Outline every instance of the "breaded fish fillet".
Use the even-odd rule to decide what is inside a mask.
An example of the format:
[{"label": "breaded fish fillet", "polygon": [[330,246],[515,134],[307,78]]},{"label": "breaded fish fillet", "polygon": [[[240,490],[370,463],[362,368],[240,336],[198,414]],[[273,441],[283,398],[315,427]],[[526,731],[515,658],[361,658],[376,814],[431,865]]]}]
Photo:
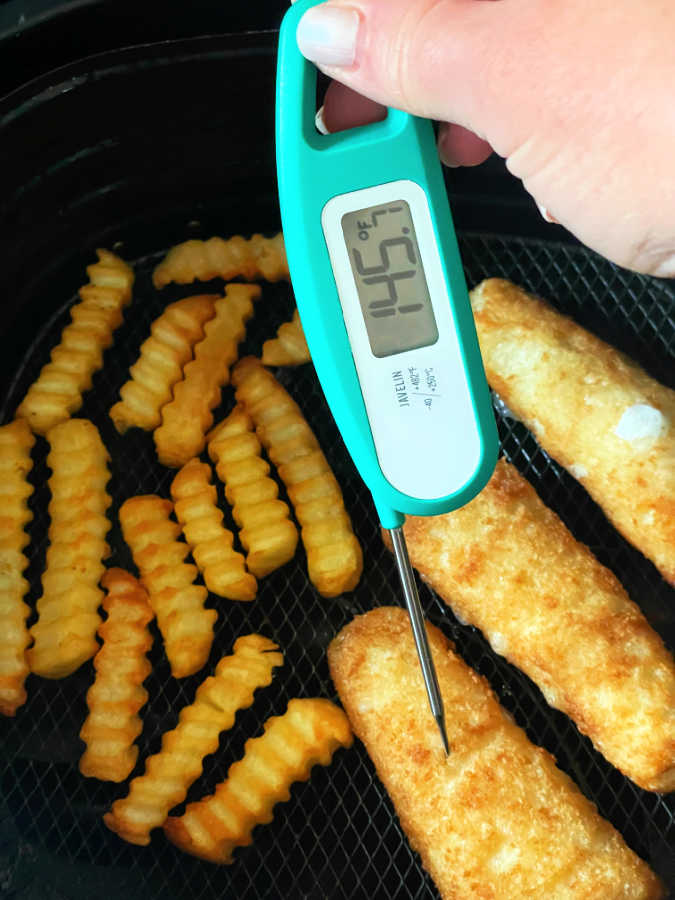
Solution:
[{"label": "breaded fish fillet", "polygon": [[412,564],[461,619],[481,629],[495,650],[521,669],[539,686],[549,703],[569,715],[609,761],[645,789],[663,792],[675,790],[675,662],[616,578],[571,533],[515,468],[502,459],[485,489],[461,510],[437,517],[408,517],[404,531]]},{"label": "breaded fish fillet", "polygon": [[543,448],[578,479],[624,537],[653,562],[669,582],[675,585],[675,392],[653,380],[638,365],[555,310],[509,282],[492,278],[479,284],[470,295],[488,381],[518,418],[532,431]]},{"label": "breaded fish fillet", "polygon": [[340,632],[328,648],[329,669],[355,733],[362,740],[393,803],[403,828],[441,894],[446,900],[582,900],[644,900],[664,897],[661,882],[630,849],[543,749],[532,744],[501,708],[484,679],[477,675],[453,652],[449,641],[433,625],[426,626],[445,707],[451,753],[446,759],[428,703],[407,615],[402,609],[381,607],[355,619]]}]

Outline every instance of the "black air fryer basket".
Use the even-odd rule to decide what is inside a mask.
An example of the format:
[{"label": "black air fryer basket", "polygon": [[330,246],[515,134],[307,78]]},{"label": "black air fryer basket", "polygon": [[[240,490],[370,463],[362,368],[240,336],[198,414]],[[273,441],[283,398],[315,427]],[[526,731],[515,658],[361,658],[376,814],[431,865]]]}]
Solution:
[{"label": "black air fryer basket", "polygon": [[[260,33],[149,45],[90,58],[40,78],[0,101],[0,270],[3,276],[0,359],[4,374],[0,412],[7,423],[56,342],[97,246],[115,249],[137,269],[134,299],[79,414],[95,421],[112,456],[112,523],[122,501],[135,493],[167,493],[173,473],[157,464],[151,435],[134,432],[119,437],[107,416],[153,318],[171,300],[223,284],[151,287],[152,268],[171,245],[191,237],[275,232],[279,225],[274,168],[273,109],[276,35]],[[28,677],[28,700],[13,720],[1,720],[0,894],[16,900],[70,898],[201,900],[435,898],[437,893],[412,852],[362,746],[338,752],[330,768],[315,768],[309,783],[294,786],[290,802],[277,807],[273,824],[255,830],[253,846],[236,852],[234,865],[218,868],[180,853],[157,831],[146,849],[126,844],[104,826],[101,816],[128,787],[82,778],[77,767],[83,745],[77,736],[86,714],[85,695],[94,673],[90,662],[64,681]],[[670,283],[624,272],[572,243],[565,243],[560,229],[542,225],[531,202],[494,161],[479,172],[452,175],[452,200],[469,285],[487,276],[505,276],[541,295],[638,361],[656,378],[673,386],[675,291]],[[309,419],[336,474],[365,553],[364,576],[355,592],[333,601],[320,598],[307,581],[304,554],[262,582],[257,600],[242,605],[210,597],[220,616],[209,667],[243,634],[256,630],[279,641],[287,662],[226,735],[188,795],[189,802],[211,792],[269,715],[282,713],[291,696],[335,696],[324,654],[330,639],[355,615],[376,605],[401,603],[394,564],[381,542],[375,512],[329,414],[310,364],[278,374]],[[489,680],[502,702],[532,739],[546,749],[674,891],[675,800],[639,790],[603,760],[566,716],[549,708],[536,686],[492,651],[478,631],[460,624],[426,586],[419,587],[427,616],[454,640],[462,656]],[[618,535],[579,485],[541,450],[528,430],[497,410],[503,450],[571,529],[619,578],[672,650],[675,645],[675,597],[652,565]],[[204,676],[174,681],[156,639],[136,775]],[[34,452],[29,604],[38,597],[47,541],[46,441],[38,439]],[[285,284],[266,286],[241,353],[255,353],[294,309],[291,288]],[[116,524],[112,524],[110,565],[133,566]],[[232,407],[232,390],[226,388],[218,415]]]}]

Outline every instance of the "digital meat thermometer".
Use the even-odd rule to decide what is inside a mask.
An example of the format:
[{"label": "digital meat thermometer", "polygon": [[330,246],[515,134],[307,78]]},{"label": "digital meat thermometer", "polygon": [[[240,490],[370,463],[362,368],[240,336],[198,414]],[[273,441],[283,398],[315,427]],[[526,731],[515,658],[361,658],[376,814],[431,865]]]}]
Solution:
[{"label": "digital meat thermometer", "polygon": [[348,451],[372,495],[382,526],[390,532],[431,708],[448,752],[442,703],[402,529],[405,514],[434,515],[457,509],[473,498],[489,480],[497,461],[498,437],[431,122],[390,108],[384,121],[325,136],[316,130],[316,68],[301,55],[295,37],[300,16],[319,0],[298,0],[284,16],[279,39],[276,110],[277,171],[282,223],[291,279],[302,323],[319,381]]}]

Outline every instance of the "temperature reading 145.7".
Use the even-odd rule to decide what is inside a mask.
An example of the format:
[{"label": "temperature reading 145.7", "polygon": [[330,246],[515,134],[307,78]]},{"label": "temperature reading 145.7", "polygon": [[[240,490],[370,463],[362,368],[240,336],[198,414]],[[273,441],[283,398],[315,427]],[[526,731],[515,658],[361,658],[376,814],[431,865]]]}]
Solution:
[{"label": "temperature reading 145.7", "polygon": [[372,352],[377,357],[384,357],[430,345],[438,340],[438,332],[409,204],[403,200],[395,200],[389,203],[348,212],[342,216],[342,229]]}]

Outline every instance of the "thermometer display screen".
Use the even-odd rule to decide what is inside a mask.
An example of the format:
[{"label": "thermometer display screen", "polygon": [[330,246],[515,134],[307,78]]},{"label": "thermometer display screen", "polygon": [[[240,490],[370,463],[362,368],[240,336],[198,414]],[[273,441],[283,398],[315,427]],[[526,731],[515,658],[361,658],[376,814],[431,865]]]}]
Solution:
[{"label": "thermometer display screen", "polygon": [[434,344],[438,338],[438,332],[409,204],[403,200],[396,200],[383,205],[373,206],[343,214],[341,223],[344,237],[372,352],[377,357],[384,357]]}]

